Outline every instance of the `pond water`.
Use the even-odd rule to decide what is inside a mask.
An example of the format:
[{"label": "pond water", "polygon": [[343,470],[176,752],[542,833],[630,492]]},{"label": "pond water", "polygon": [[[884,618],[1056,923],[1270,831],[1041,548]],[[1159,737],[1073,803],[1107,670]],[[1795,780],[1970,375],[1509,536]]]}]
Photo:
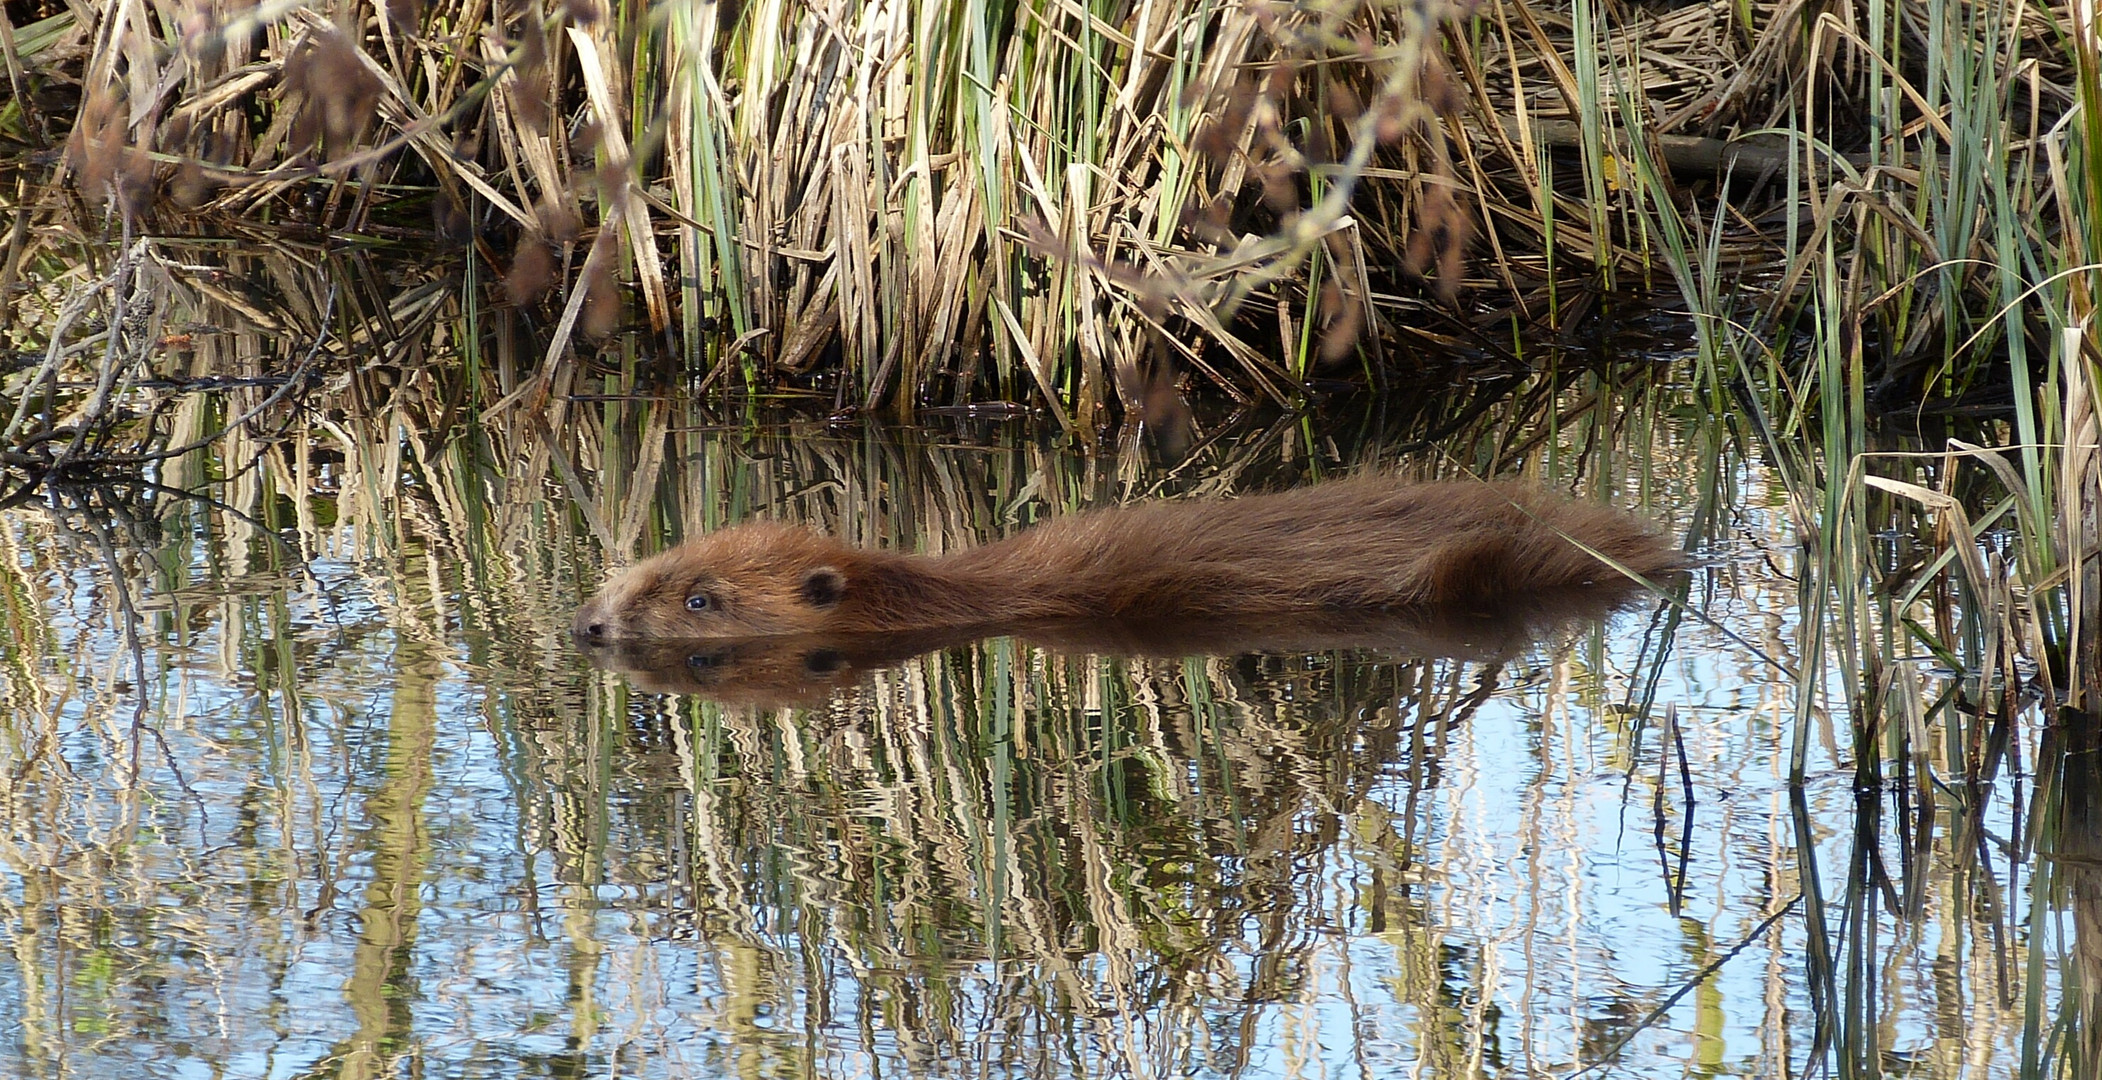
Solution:
[{"label": "pond water", "polygon": [[[2025,1008],[2057,1013],[2053,978],[2084,905],[2064,894],[2034,898],[2018,848],[2033,782],[2018,768],[1975,790],[1858,784],[1843,711],[1802,705],[1794,533],[1771,475],[1728,452],[1673,389],[1578,379],[1532,421],[1496,413],[1424,450],[1409,427],[1221,418],[1175,461],[1133,443],[1083,455],[1018,422],[913,430],[723,419],[685,402],[634,396],[571,400],[552,445],[504,415],[451,442],[421,438],[391,405],[330,417],[325,439],[226,443],[156,475],[169,488],[212,486],[214,505],[139,486],[66,490],[7,512],[0,864],[0,1053],[10,1074],[60,1077],[1371,1076],[1786,1076],[1827,1068],[1837,1045],[1895,1076],[1994,1077],[2021,1073]],[[1345,648],[1228,656],[1116,656],[996,639],[830,670],[787,695],[658,693],[650,679],[592,666],[568,640],[568,616],[613,559],[751,515],[806,521],[864,543],[932,551],[1009,532],[1042,515],[1134,498],[1268,489],[1369,468],[1519,474],[1637,510],[1702,553],[1678,606],[1654,599],[1505,651]],[[2033,762],[2042,733],[2023,721],[2007,734]]]}]

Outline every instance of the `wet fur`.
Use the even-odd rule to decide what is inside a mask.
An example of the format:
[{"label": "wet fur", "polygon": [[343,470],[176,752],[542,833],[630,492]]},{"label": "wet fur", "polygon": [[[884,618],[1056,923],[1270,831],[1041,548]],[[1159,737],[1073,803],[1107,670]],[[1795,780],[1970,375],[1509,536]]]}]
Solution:
[{"label": "wet fur", "polygon": [[[1564,535],[1647,577],[1682,566],[1679,553],[1629,515],[1511,483],[1412,483],[1375,476],[1238,499],[1156,502],[1059,518],[1000,541],[942,556],[914,556],[856,549],[799,527],[759,522],[707,534],[623,571],[577,613],[573,629],[585,641],[740,638],[778,634],[877,633],[1080,618],[1149,619],[1237,618],[1297,611],[1386,610],[1492,604],[1512,597],[1595,584],[1624,588],[1625,578]],[[688,609],[692,597],[706,597],[702,611]]]}]

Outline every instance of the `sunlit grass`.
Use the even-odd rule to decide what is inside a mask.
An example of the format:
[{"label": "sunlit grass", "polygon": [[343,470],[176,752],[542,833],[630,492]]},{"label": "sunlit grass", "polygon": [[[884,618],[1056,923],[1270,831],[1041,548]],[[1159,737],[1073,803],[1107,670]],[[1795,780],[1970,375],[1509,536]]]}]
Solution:
[{"label": "sunlit grass", "polygon": [[[936,549],[994,535],[1042,514],[1127,498],[1303,480],[1391,453],[1368,429],[1433,435],[1444,456],[1413,471],[1529,472],[1627,497],[1655,479],[1609,452],[1624,424],[1657,423],[1600,376],[1558,366],[1536,337],[1639,295],[1686,307],[1698,410],[1696,547],[1726,533],[1736,455],[1756,455],[1781,478],[1800,547],[1786,563],[1799,607],[1788,770],[1802,788],[1825,732],[1840,731],[1865,803],[1846,880],[1802,873],[1825,1060],[1846,1075],[1882,1067],[1870,983],[1877,916],[1917,912],[1920,880],[1871,865],[1880,843],[1919,859],[1940,819],[1977,829],[1975,789],[2010,771],[2068,769],[2011,757],[2025,729],[2093,726],[2102,608],[2092,557],[2098,483],[2092,329],[2102,176],[2094,44],[2047,9],[1934,1],[1819,12],[1731,3],[1632,13],[1580,0],[1565,11],[1510,1],[1461,12],[1423,6],[745,4],[728,23],[689,7],[520,11],[483,26],[450,5],[341,25],[320,11],[269,4],[224,24],[114,20],[120,6],[92,4],[15,28],[4,46],[31,85],[0,111],[0,133],[24,148],[66,148],[64,197],[18,183],[4,267],[14,364],[1,402],[11,479],[157,478],[309,540],[354,519],[354,558],[394,564],[420,545],[440,546],[479,598],[545,579],[581,593],[601,564],[754,513],[819,521],[858,542]],[[807,438],[746,455],[718,437],[758,416],[646,396],[668,383],[799,399],[851,419],[997,398],[1036,406],[1083,444],[1167,382],[1297,408],[1309,378],[1432,388],[1354,426],[1332,410],[1205,419],[1176,478],[1149,482],[1136,438],[1076,465],[1033,429],[997,460],[872,439],[872,450]],[[1045,791],[1087,792],[1109,849],[1153,790],[1132,688],[1117,671],[1017,672],[1012,651],[907,678],[899,715],[961,708],[989,734],[921,730],[903,751],[961,769],[979,749],[1005,769],[1033,678],[1107,709]],[[896,827],[899,844],[980,830],[994,841],[964,869],[916,867],[910,904],[954,887],[996,919],[1032,834],[997,801]],[[440,587],[397,593],[371,571],[378,602],[406,636],[436,641],[456,617],[493,625],[560,625],[548,596],[456,612]],[[2023,980],[2032,1071],[2079,1076],[2093,1064],[2033,954]],[[2007,843],[2025,857],[2064,846],[2060,784]],[[241,525],[226,558],[259,573],[313,559]],[[461,249],[460,261],[375,275],[359,253],[393,244]],[[1784,157],[1770,170],[1697,140],[1776,126]],[[2027,920],[2043,928],[2075,876],[2043,860]],[[17,641],[48,641],[32,582],[16,579],[10,610]],[[518,665],[562,663],[559,640],[510,640]],[[1477,363],[1462,391],[1422,375],[1458,353]],[[154,455],[208,440],[228,472]],[[180,239],[190,223],[257,226],[236,241]],[[1172,937],[1174,919],[1116,910],[1101,917]],[[1524,421],[1492,422],[1470,407],[1505,392]],[[206,397],[175,379],[256,379]],[[721,736],[728,719],[694,711],[692,738]],[[609,690],[594,736],[627,706]]]}]

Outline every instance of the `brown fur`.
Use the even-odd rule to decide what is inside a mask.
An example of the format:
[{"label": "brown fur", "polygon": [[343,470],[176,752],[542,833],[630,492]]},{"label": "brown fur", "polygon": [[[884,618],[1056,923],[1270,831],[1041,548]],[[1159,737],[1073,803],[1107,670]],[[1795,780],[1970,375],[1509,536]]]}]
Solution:
[{"label": "brown fur", "polygon": [[[1060,518],[998,542],[934,558],[860,550],[790,525],[755,523],[707,534],[620,573],[577,614],[573,630],[586,641],[742,638],[781,634],[877,633],[1080,618],[1161,619],[1243,618],[1297,611],[1383,610],[1492,604],[1536,593],[1594,585],[1623,586],[1626,579],[1564,535],[1647,577],[1682,566],[1680,554],[1634,518],[1516,484],[1471,482],[1419,484],[1372,476],[1234,500],[1157,502]],[[691,597],[706,597],[701,610],[689,610]]]}]

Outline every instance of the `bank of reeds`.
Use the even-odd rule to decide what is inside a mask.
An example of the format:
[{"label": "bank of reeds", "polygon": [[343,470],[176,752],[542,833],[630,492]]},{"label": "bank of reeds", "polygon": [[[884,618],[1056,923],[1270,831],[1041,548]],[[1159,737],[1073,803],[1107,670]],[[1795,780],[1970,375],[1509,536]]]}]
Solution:
[{"label": "bank of reeds", "polygon": [[[1310,373],[1382,381],[1463,357],[1512,360],[1530,331],[1577,322],[1604,298],[1667,294],[1690,258],[1729,296],[1747,273],[1765,276],[1734,310],[1770,345],[1808,311],[1820,251],[1837,250],[1846,322],[1881,407],[1980,391],[2009,406],[2004,364],[2042,376],[2048,326],[2022,292],[2054,264],[1995,255],[2080,231],[2053,185],[2077,184],[2077,64],[2053,8],[1877,3],[1817,14],[1797,4],[1698,3],[1666,11],[1579,3],[1203,5],[826,3],[717,6],[189,5],[146,20],[115,4],[81,4],[22,27],[4,44],[17,92],[0,128],[22,148],[64,149],[60,176],[84,204],[22,188],[6,272],[12,281],[77,255],[76,230],[167,233],[256,221],[349,244],[466,246],[458,309],[519,319],[543,350],[538,375],[556,379],[620,328],[645,327],[677,367],[712,386],[816,385],[840,405],[913,408],[998,398],[1046,406],[1069,424],[1142,413],[1155,388],[1180,376],[1242,398],[1297,399]],[[80,336],[53,296],[16,314],[59,337]]]},{"label": "bank of reeds", "polygon": [[[1665,261],[1698,321],[1701,372],[1715,402],[1784,479],[1798,531],[1799,674],[1792,776],[1803,783],[1811,740],[1842,716],[1862,805],[1844,880],[1805,876],[1811,988],[1819,1007],[1818,1050],[1844,1075],[1875,1075],[1889,1066],[1872,990],[1859,979],[1886,947],[1886,928],[1920,918],[1919,862],[1945,814],[1977,902],[1993,903],[2001,882],[1981,839],[2005,827],[2015,868],[2036,856],[2023,907],[1998,916],[1999,936],[2025,935],[2035,947],[2002,993],[2024,1005],[2023,1075],[2084,1077],[2097,1069],[2091,886],[2076,865],[2089,844],[2066,824],[2089,819],[2093,792],[2060,777],[2086,775],[2097,718],[2095,515],[2098,488],[2094,316],[2097,72],[2094,35],[2067,10],[1986,4],[1866,6],[1859,25],[1821,14],[1810,26],[1811,52],[1841,77],[1805,82],[1776,117],[1805,152],[1777,178],[1786,247],[1770,292],[1747,299],[1722,247],[1740,231],[1733,207],[1649,201]],[[2011,806],[1992,794],[1999,778],[2034,768],[2044,777],[2032,801]],[[1659,157],[1637,146],[1634,172],[1652,193],[1666,184]],[[2044,760],[2022,760],[2043,729]],[[2072,932],[2047,929],[2070,908]],[[1811,823],[1799,811],[1799,842],[1810,843]]]},{"label": "bank of reeds", "polygon": [[[1197,6],[840,3],[736,8],[450,7],[197,9],[154,22],[120,5],[79,4],[4,39],[15,92],[0,133],[62,156],[76,206],[18,185],[4,280],[37,283],[8,308],[17,342],[36,354],[9,381],[8,465],[36,477],[85,460],[135,470],[178,428],[165,414],[127,415],[165,373],[166,316],[228,292],[224,267],[172,254],[165,233],[264,220],[295,239],[416,249],[440,239],[466,248],[466,264],[399,297],[315,300],[293,320],[316,357],[218,372],[194,353],[186,377],[254,376],[295,388],[311,374],[384,399],[423,379],[402,325],[474,343],[456,354],[472,369],[407,446],[366,448],[396,470],[359,474],[380,499],[412,458],[440,459],[490,402],[528,409],[669,368],[708,388],[803,388],[841,406],[911,411],[995,398],[1042,406],[1070,427],[1140,412],[1170,378],[1186,378],[1244,400],[1297,401],[1311,376],[1393,382],[1456,355],[1526,373],[1536,330],[1575,325],[1603,300],[1650,299],[1692,310],[1698,389],[1725,429],[1784,475],[1802,542],[1796,771],[1821,724],[1843,714],[1864,790],[1904,792],[1899,822],[1933,805],[1982,833],[1976,790],[2006,768],[2021,725],[2094,726],[2098,670],[2093,262],[2102,254],[2102,159],[2094,37],[2069,8],[1958,3],[1694,4],[1666,11],[1595,4]],[[1874,1009],[1849,1005],[1846,975],[1874,955],[1873,917],[1916,900],[1879,867],[1873,828],[1849,887],[1806,881],[1827,1049],[1848,1073],[1875,1065]],[[655,522],[651,489],[673,483],[665,415],[634,432],[633,472],[538,445],[519,450],[573,495],[598,544],[615,551],[707,521]],[[2071,1076],[2092,1073],[2092,1052],[2057,1038],[2042,970],[2026,981],[2035,1059]],[[2054,851],[2065,809],[2047,786],[2015,846]],[[1884,431],[1902,421],[1963,442],[1884,453]],[[2060,870],[2045,860],[2028,919],[2048,922]],[[80,242],[84,231],[128,238],[111,258]],[[1899,834],[1892,864],[1921,849],[1917,831]],[[287,419],[264,391],[255,416]]]}]

